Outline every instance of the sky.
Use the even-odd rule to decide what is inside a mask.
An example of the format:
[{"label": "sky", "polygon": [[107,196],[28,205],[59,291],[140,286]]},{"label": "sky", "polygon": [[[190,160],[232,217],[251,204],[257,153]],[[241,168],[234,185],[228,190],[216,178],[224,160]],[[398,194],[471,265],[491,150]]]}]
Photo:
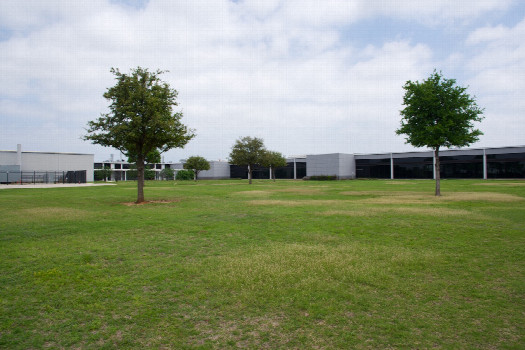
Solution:
[{"label": "sky", "polygon": [[525,145],[525,0],[324,0],[100,0],[82,1],[60,0],[0,0],[0,150],[15,150],[20,143],[23,151],[90,153],[99,161],[120,157],[119,151],[82,141],[88,122],[109,111],[104,92],[115,83],[112,66],[125,73],[138,66],[153,70],[168,70],[160,77],[178,91],[176,111],[183,111],[182,123],[195,130],[197,136],[182,149],[173,149],[164,154],[164,161],[175,161],[196,155],[212,160],[226,160],[236,140],[243,136],[261,137],[268,149],[280,152],[287,156],[330,153],[384,153],[416,150],[394,132],[400,125],[404,82],[425,80],[436,68],[446,78],[457,80],[484,110],[485,119],[477,126],[484,134],[471,148]]}]

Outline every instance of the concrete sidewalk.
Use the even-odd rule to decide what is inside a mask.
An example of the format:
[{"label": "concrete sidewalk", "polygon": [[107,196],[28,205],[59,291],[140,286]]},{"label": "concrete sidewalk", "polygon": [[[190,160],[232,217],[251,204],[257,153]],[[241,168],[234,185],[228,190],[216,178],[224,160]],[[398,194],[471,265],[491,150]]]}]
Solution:
[{"label": "concrete sidewalk", "polygon": [[101,186],[116,185],[113,183],[84,183],[82,184],[25,184],[19,185],[21,184],[16,184],[10,185],[0,184],[0,190],[5,189],[16,189],[25,188],[23,189],[29,188],[27,189],[36,188],[51,188],[74,187],[84,187]]}]

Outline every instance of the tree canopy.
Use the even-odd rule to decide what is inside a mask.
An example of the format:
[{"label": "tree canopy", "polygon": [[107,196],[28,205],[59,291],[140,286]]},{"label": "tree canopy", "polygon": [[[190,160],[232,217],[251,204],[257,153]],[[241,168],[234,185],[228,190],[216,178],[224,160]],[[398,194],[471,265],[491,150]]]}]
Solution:
[{"label": "tree canopy", "polygon": [[[161,161],[161,154],[159,150],[158,149],[154,149],[146,155],[144,161],[149,164],[153,164],[162,162]],[[133,154],[129,154],[128,157],[128,162],[131,163],[136,163],[137,161],[137,156]]]},{"label": "tree canopy", "polygon": [[474,98],[467,94],[467,88],[456,85],[456,79],[445,79],[440,72],[434,71],[429,78],[420,82],[407,81],[403,87],[405,94],[403,98],[404,109],[400,112],[402,116],[401,127],[395,132],[399,135],[406,134],[406,142],[416,147],[428,147],[433,149],[436,162],[435,168],[436,182],[436,196],[440,196],[440,172],[439,151],[441,147],[462,147],[467,146],[477,141],[482,132],[474,127],[474,122],[480,122],[483,118],[483,109],[479,108]]},{"label": "tree canopy", "polygon": [[229,156],[229,163],[240,166],[248,166],[249,184],[252,184],[252,172],[255,164],[260,164],[264,155],[266,151],[263,140],[259,138],[244,137],[237,140],[232,149]]},{"label": "tree canopy", "polygon": [[279,167],[283,167],[287,166],[286,158],[280,153],[279,152],[271,151],[265,151],[261,159],[260,165],[270,168],[271,174],[272,179],[275,181],[275,169]]},{"label": "tree canopy", "polygon": [[127,156],[136,159],[138,174],[138,181],[137,204],[144,201],[143,187],[144,183],[144,163],[149,153],[156,150],[162,153],[173,148],[182,148],[195,136],[194,132],[181,123],[182,112],[173,112],[173,107],[178,105],[176,100],[178,92],[158,77],[165,72],[159,70],[151,72],[143,68],[139,67],[131,70],[130,74],[121,73],[118,69],[112,68],[111,72],[115,75],[117,81],[115,85],[107,90],[103,96],[110,101],[110,112],[102,115],[96,120],[88,122],[87,134],[84,139],[103,146],[114,147]]},{"label": "tree canopy", "polygon": [[210,169],[210,165],[208,161],[204,158],[199,156],[193,156],[188,158],[184,164],[184,169],[188,169],[193,170],[195,176],[193,180],[197,181],[199,172],[204,170],[208,170]]}]

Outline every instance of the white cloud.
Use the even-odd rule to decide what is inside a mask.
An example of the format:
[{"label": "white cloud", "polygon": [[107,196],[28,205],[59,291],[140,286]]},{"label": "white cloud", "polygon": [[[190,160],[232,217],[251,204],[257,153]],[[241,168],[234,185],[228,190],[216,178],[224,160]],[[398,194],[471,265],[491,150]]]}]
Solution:
[{"label": "white cloud", "polygon": [[523,97],[525,93],[525,43],[523,39],[525,35],[525,18],[513,27],[509,27],[501,25],[480,28],[470,34],[466,41],[474,53],[466,65],[471,75],[469,82],[470,86],[475,89],[480,105],[486,108],[486,117],[481,126],[485,133],[483,140],[488,146],[503,142],[510,145],[524,144],[525,104]]},{"label": "white cloud", "polygon": [[[409,21],[425,22],[431,17],[433,24],[474,18],[484,13],[505,9],[509,1],[480,1],[464,3],[441,0],[417,2],[409,1],[240,1],[170,1],[150,0],[144,8],[120,6],[104,0],[86,2],[50,1],[0,1],[0,26],[13,31],[13,35],[0,43],[0,74],[4,82],[0,87],[0,121],[9,121],[8,128],[0,130],[0,147],[5,148],[22,140],[36,146],[35,140],[46,135],[55,135],[42,142],[48,147],[54,140],[63,146],[66,140],[73,151],[99,152],[100,148],[78,140],[87,121],[96,118],[108,106],[101,94],[115,82],[109,71],[110,67],[118,67],[124,72],[139,65],[153,69],[169,69],[164,76],[179,92],[179,101],[185,115],[184,122],[197,130],[198,137],[183,150],[173,150],[166,155],[174,160],[196,153],[211,158],[225,158],[237,137],[251,135],[264,137],[268,146],[286,154],[330,152],[362,152],[399,150],[408,148],[393,131],[398,127],[404,81],[424,78],[436,66],[434,50],[429,44],[402,40],[391,40],[361,48],[345,42],[339,28],[369,18],[392,16]],[[474,77],[470,85],[479,85],[484,95],[495,93],[488,84],[498,82],[494,75],[501,77],[501,92],[507,78],[502,72],[503,62],[510,63],[509,77],[520,71],[522,59],[521,28],[491,27],[474,32],[467,41],[477,52],[471,60],[452,52],[448,57],[463,68],[465,61]],[[508,115],[520,108],[516,101]],[[510,91],[523,91],[520,85]],[[38,130],[31,125],[41,125]]]}]

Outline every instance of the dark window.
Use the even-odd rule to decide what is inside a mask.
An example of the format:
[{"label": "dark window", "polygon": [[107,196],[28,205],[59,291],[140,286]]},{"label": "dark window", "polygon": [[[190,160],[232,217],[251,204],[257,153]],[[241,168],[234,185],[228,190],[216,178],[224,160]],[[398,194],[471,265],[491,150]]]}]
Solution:
[{"label": "dark window", "polygon": [[165,168],[167,169],[171,168],[171,165],[169,164],[165,164]]},{"label": "dark window", "polygon": [[111,168],[111,164],[105,163],[104,164],[104,168],[106,169],[110,169]]},{"label": "dark window", "polygon": [[409,157],[407,158],[394,158],[394,178],[405,179],[418,179],[433,178],[433,157]]},{"label": "dark window", "polygon": [[122,165],[122,169],[130,169],[130,164],[128,163],[129,164],[124,164]]},{"label": "dark window", "polygon": [[94,163],[94,169],[102,169],[103,167],[102,163]]},{"label": "dark window", "polygon": [[487,176],[490,178],[525,178],[525,153],[507,153],[505,154],[493,154],[487,155]]},{"label": "dark window", "polygon": [[442,178],[483,178],[483,155],[460,155],[458,156],[444,156],[440,157],[440,174]]},{"label": "dark window", "polygon": [[114,169],[121,169],[121,166],[123,165],[119,164],[114,164]]},{"label": "dark window", "polygon": [[356,159],[356,178],[390,178],[390,158],[384,158],[380,159]]},{"label": "dark window", "polygon": [[161,164],[156,164],[155,167],[157,169],[162,169]]}]

